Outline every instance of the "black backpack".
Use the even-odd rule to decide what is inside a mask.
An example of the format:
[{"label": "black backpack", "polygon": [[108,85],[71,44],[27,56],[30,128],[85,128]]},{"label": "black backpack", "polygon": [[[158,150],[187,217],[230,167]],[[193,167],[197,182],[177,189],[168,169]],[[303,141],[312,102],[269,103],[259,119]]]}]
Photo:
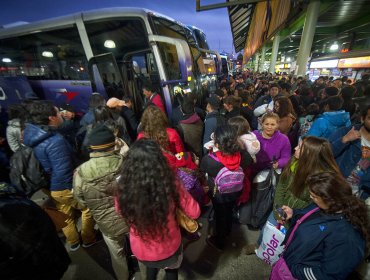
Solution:
[{"label": "black backpack", "polygon": [[42,167],[40,163],[34,154],[33,149],[27,146],[23,146],[14,153],[10,159],[10,180],[13,185],[19,189],[22,189],[27,196],[31,197],[33,193],[43,188],[49,189],[49,180],[48,176]]}]

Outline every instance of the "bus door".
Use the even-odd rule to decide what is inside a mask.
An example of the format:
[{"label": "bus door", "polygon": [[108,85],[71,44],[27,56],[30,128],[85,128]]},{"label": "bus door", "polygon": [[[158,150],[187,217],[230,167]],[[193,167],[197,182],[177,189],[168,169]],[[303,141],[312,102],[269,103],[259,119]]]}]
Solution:
[{"label": "bus door", "polygon": [[156,35],[149,35],[149,42],[152,48],[155,60],[157,65],[163,97],[168,115],[172,116],[172,108],[178,104],[176,95],[182,93],[182,89],[186,88],[192,78],[192,59],[189,47],[185,40]]},{"label": "bus door", "polygon": [[140,117],[145,103],[143,94],[142,87],[145,82],[149,82],[153,85],[157,92],[161,92],[160,89],[160,80],[157,66],[155,62],[153,53],[151,49],[147,47],[147,49],[140,50],[133,52],[126,53],[123,59],[123,63],[121,64],[124,82],[124,87],[125,93],[132,98],[133,102],[133,108],[137,116]]},{"label": "bus door", "polygon": [[112,53],[107,53],[105,54],[98,55],[89,59],[88,65],[89,73],[90,77],[92,77],[92,85],[93,91],[104,95],[108,98],[115,97],[121,99],[123,95],[123,81],[122,76],[117,65],[116,59]]}]

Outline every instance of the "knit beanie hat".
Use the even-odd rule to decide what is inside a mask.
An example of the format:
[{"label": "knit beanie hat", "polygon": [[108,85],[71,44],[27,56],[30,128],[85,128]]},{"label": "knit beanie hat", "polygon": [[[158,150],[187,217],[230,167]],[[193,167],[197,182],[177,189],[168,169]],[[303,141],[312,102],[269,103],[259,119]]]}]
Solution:
[{"label": "knit beanie hat", "polygon": [[91,150],[96,151],[100,150],[104,150],[115,147],[115,137],[112,130],[107,127],[106,125],[102,124],[101,124],[92,129],[90,134],[88,143],[90,147]]}]

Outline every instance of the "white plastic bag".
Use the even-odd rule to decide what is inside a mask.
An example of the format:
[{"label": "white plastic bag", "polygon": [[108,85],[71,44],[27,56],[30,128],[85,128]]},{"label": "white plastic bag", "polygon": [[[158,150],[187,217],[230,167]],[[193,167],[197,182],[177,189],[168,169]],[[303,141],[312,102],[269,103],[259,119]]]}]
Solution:
[{"label": "white plastic bag", "polygon": [[264,228],[263,233],[263,238],[261,244],[257,250],[256,248],[256,255],[268,264],[272,266],[279,258],[280,254],[284,251],[285,246],[281,245],[285,238],[285,234],[280,231],[277,227],[267,221]]}]

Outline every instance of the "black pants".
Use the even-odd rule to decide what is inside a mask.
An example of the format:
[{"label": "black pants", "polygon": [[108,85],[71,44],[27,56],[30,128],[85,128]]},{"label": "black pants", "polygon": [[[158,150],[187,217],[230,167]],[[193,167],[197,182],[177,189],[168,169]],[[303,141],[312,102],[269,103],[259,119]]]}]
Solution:
[{"label": "black pants", "polygon": [[231,233],[232,225],[232,211],[234,207],[235,203],[235,201],[224,203],[218,203],[214,201],[213,200],[213,204],[216,229],[216,234],[215,234],[217,242],[219,246],[224,246],[226,239],[227,236]]},{"label": "black pants", "polygon": [[[167,280],[177,280],[178,278],[178,269],[165,269],[166,277]],[[158,268],[153,268],[147,267],[147,280],[157,280]]]}]

